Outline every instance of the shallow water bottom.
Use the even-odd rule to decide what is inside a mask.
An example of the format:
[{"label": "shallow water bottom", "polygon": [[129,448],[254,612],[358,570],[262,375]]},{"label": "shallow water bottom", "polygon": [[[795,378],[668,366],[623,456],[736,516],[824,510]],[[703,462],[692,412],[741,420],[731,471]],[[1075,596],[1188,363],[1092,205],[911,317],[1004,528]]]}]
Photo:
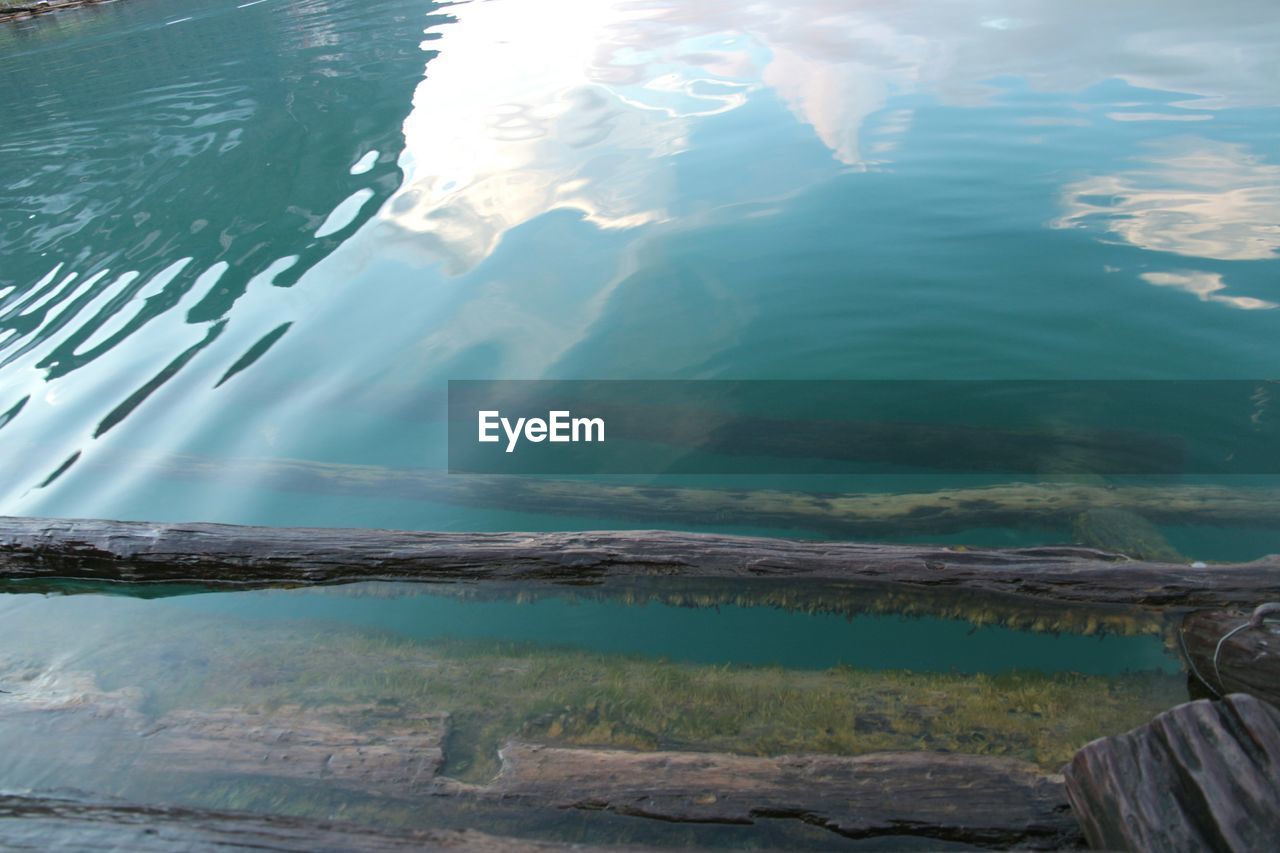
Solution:
[{"label": "shallow water bottom", "polygon": [[1186,699],[1185,680],[1159,619],[1136,613],[957,602],[931,597],[722,584],[631,584],[622,588],[525,590],[368,583],[329,588],[170,595],[149,599],[105,595],[70,586],[42,594],[13,592],[0,600],[0,790],[71,791],[130,800],[347,820],[387,827],[479,827],[502,834],[576,841],[743,846],[826,846],[843,839],[802,822],[764,819],[733,827],[673,823],[580,809],[548,809],[486,796],[514,743],[576,749],[692,752],[750,756],[851,755],[904,750],[1011,757],[1054,771],[1092,738],[1126,730]]}]

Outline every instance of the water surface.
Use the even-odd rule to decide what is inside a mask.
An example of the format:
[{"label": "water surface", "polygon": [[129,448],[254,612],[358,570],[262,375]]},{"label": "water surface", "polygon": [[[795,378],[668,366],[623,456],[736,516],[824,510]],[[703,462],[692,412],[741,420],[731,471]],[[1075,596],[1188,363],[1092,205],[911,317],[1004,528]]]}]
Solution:
[{"label": "water surface", "polygon": [[[1272,374],[1279,316],[1280,166],[1275,58],[1280,32],[1269,2],[1008,3],[857,3],[817,0],[771,6],[653,0],[381,4],[377,14],[350,0],[170,0],[64,12],[0,29],[0,255],[0,513],[484,530],[640,526],[645,520],[422,499],[284,488],[251,461],[279,459],[431,470],[444,468],[443,390],[449,378],[1264,378]],[[1186,528],[1165,531],[1189,557],[1243,558],[1280,547],[1274,528],[1221,533]],[[923,489],[988,481],[943,476],[906,479],[748,478],[746,485],[842,491]],[[1049,531],[982,525],[944,538],[993,544],[1070,539],[1066,523]],[[718,529],[749,529],[727,516]]]}]

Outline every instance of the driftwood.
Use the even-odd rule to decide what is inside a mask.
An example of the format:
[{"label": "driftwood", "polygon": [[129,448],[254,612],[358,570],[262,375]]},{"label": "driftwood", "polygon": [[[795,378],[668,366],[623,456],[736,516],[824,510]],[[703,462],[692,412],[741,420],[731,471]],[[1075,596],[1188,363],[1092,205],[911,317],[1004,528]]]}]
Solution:
[{"label": "driftwood", "polygon": [[504,838],[469,830],[392,831],[345,823],[167,806],[148,806],[65,798],[0,795],[0,843],[8,850],[120,850],[162,853],[178,850],[296,851],[300,853],[323,853],[460,850],[482,853],[518,853],[572,849],[568,845]]},{"label": "driftwood", "polygon": [[0,6],[0,23],[15,20],[19,20],[56,11],[98,4],[104,2],[109,2],[113,0],[52,0],[52,2],[17,5]]},{"label": "driftwood", "polygon": [[0,579],[66,578],[134,582],[189,582],[228,586],[281,583],[330,583],[361,580],[496,581],[594,583],[613,578],[660,576],[700,578],[753,578],[824,583],[862,581],[916,588],[945,588],[1064,601],[1171,607],[1229,606],[1280,597],[1280,557],[1209,568],[1129,561],[1122,556],[1086,548],[954,549],[939,547],[802,541],[656,531],[468,534],[349,529],[271,528],[227,525],[0,518]]},{"label": "driftwood", "polygon": [[173,781],[219,778],[267,780],[278,786],[335,789],[438,810],[454,804],[464,816],[479,806],[523,816],[567,810],[603,811],[670,822],[750,825],[761,819],[796,819],[848,837],[911,836],[1001,847],[1059,848],[1080,841],[1068,809],[1061,777],[1012,758],[919,752],[845,756],[811,755],[761,757],[702,752],[645,752],[551,747],[513,741],[500,749],[501,771],[490,784],[467,784],[441,776],[449,718],[446,713],[386,716],[370,706],[284,707],[258,712],[235,708],[172,711],[152,720],[143,711],[143,693],[133,688],[103,692],[88,673],[60,672],[7,681],[13,691],[0,697],[0,730],[8,739],[27,731],[54,741],[31,772],[46,784],[69,778],[83,785],[114,784],[126,773],[134,790],[169,791]]},{"label": "driftwood", "polygon": [[1127,734],[1096,740],[1082,749],[1065,769],[1066,784],[1071,806],[1091,846],[1098,849],[1149,851],[1252,851],[1274,849],[1280,834],[1280,710],[1250,696],[1236,693],[1219,702],[1201,700],[1181,705]]},{"label": "driftwood", "polygon": [[979,527],[1071,529],[1082,513],[1104,510],[1129,511],[1154,524],[1265,527],[1280,523],[1280,489],[1198,485],[1113,487],[1066,482],[1026,483],[909,493],[820,493],[778,490],[665,487],[544,478],[449,474],[439,471],[281,459],[213,459],[191,456],[120,452],[108,458],[81,461],[88,467],[123,469],[175,481],[252,483],[255,488],[297,493],[441,502],[455,505],[515,511],[605,517],[656,526],[737,525],[811,531],[834,537],[875,537],[951,533]]},{"label": "driftwood", "polygon": [[1264,699],[1280,708],[1280,625],[1270,621],[1250,626],[1250,611],[1204,611],[1188,614],[1181,624],[1181,641],[1195,678],[1201,679],[1211,692],[1219,696],[1231,693],[1247,693]]},{"label": "driftwood", "polygon": [[598,809],[666,821],[747,824],[763,818],[794,818],[852,838],[905,835],[988,846],[1057,849],[1079,843],[1078,830],[1066,804],[1061,777],[1043,773],[1031,765],[1009,758],[921,752],[881,753],[858,756],[788,756],[773,758],[704,753],[569,749],[510,743],[501,752],[503,771],[485,791],[509,800],[578,809]]},{"label": "driftwood", "polygon": [[264,712],[241,709],[175,710],[154,719],[144,712],[144,696],[137,688],[101,691],[92,675],[82,672],[43,673],[34,678],[24,677],[20,667],[7,673],[0,667],[0,676],[5,675],[5,694],[0,696],[0,730],[5,741],[38,731],[57,740],[57,761],[77,779],[114,771],[109,765],[116,760],[126,761],[130,773],[263,777],[282,782],[316,784],[376,796],[405,797],[434,782],[444,763],[443,745],[448,725],[447,713],[406,713],[400,710],[393,718],[371,706],[323,706],[309,709],[291,704]]}]

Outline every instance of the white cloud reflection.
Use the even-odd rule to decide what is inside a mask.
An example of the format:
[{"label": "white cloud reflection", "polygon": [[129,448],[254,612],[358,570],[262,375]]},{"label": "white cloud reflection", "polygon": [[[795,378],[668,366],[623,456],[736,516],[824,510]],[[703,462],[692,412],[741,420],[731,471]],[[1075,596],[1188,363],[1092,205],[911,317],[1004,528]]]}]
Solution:
[{"label": "white cloud reflection", "polygon": [[1148,250],[1223,260],[1254,260],[1272,258],[1280,248],[1280,166],[1266,163],[1243,146],[1199,138],[1186,138],[1157,146],[1132,169],[1118,174],[1094,176],[1065,187],[1063,216],[1053,224],[1059,227],[1087,227],[1097,224],[1126,242]]},{"label": "white cloud reflection", "polygon": [[1143,280],[1152,285],[1175,288],[1196,295],[1201,301],[1218,303],[1244,310],[1270,309],[1280,307],[1275,303],[1251,297],[1229,295],[1222,293],[1227,287],[1220,274],[1186,270],[1179,270],[1170,272],[1150,272],[1139,275]]},{"label": "white cloud reflection", "polygon": [[[690,135],[703,117],[739,108],[754,91],[769,90],[832,154],[832,169],[870,167],[887,157],[910,122],[889,117],[873,140],[865,138],[868,118],[881,112],[895,94],[924,92],[948,104],[977,103],[991,97],[993,79],[1012,77],[1042,91],[1078,92],[1109,79],[1178,94],[1177,106],[1193,106],[1196,114],[1102,107],[1116,120],[1202,120],[1220,107],[1277,105],[1271,54],[1280,30],[1271,2],[1240,1],[1227,21],[1219,9],[1199,3],[1145,0],[1102,7],[1049,0],[982,0],[975,4],[939,4],[930,0],[799,0],[782,4],[744,4],[735,0],[495,0],[448,6],[456,18],[430,46],[441,50],[420,85],[406,126],[405,184],[381,214],[457,275],[491,254],[507,230],[553,209],[574,209],[601,229],[629,228],[667,220],[675,197],[673,157],[690,148]],[[1222,197],[1191,202],[1201,223],[1226,217],[1223,234],[1197,238],[1239,256],[1260,257],[1255,212],[1270,208],[1271,201]],[[1204,233],[1198,224],[1172,238],[1194,251],[1189,232]],[[1088,117],[1046,117],[1042,123],[1089,121]],[[1162,226],[1186,213],[1181,207],[1163,219]],[[1142,242],[1160,242],[1152,232]]]}]

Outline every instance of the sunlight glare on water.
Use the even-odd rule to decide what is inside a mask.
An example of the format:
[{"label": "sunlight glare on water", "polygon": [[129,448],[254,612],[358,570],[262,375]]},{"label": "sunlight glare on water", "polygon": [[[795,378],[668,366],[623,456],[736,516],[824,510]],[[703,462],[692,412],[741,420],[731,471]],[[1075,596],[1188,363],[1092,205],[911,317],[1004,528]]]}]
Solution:
[{"label": "sunlight glare on water", "polygon": [[1274,54],[1280,28],[1269,2],[1232,2],[1230,15],[1200,3],[852,3],[829,0],[747,5],[709,0],[497,0],[446,5],[394,0],[373,15],[352,0],[166,1],[49,15],[0,30],[0,189],[5,217],[0,236],[0,513],[474,529],[621,526],[626,520],[512,511],[385,495],[319,494],[258,466],[261,459],[435,470],[444,467],[444,390],[448,378],[1256,378],[1270,375],[1280,324],[1276,253],[1280,245],[1280,182]]}]

